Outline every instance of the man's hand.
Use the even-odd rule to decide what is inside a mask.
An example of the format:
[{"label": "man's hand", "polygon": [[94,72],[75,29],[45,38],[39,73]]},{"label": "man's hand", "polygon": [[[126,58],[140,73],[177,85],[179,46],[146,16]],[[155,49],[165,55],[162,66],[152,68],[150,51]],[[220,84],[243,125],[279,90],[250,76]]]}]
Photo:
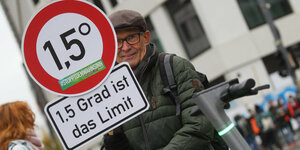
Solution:
[{"label": "man's hand", "polygon": [[122,129],[122,127],[119,127],[109,132],[108,134],[104,135],[104,146],[106,150],[131,150],[128,140]]}]

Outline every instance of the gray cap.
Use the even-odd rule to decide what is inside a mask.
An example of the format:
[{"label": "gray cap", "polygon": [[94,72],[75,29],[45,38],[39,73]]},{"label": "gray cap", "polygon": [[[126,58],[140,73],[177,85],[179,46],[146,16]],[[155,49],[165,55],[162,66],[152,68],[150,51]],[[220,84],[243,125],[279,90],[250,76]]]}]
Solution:
[{"label": "gray cap", "polygon": [[143,16],[139,13],[135,11],[131,10],[122,10],[118,11],[113,13],[114,14],[109,15],[109,18],[113,25],[116,31],[119,30],[135,29],[136,28],[141,30],[142,31],[146,31],[146,22]]}]

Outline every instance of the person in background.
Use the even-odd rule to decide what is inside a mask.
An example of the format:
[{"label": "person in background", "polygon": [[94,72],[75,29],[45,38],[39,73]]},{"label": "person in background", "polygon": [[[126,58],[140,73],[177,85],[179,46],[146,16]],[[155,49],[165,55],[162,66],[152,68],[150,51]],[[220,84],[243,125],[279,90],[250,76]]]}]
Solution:
[{"label": "person in background", "polygon": [[274,120],[275,127],[276,133],[279,133],[276,135],[280,135],[280,129],[279,131],[280,122],[277,117],[277,112],[279,108],[280,110],[279,105],[278,107],[272,98],[270,101],[269,99],[269,112],[271,113]]},{"label": "person in background", "polygon": [[274,100],[270,99],[272,100],[269,100],[269,102],[270,108],[269,106],[269,111],[272,115],[274,119],[275,117],[275,125],[276,123],[276,113],[278,108],[275,104]]},{"label": "person in background", "polygon": [[298,99],[292,95],[289,95],[288,100],[288,108],[290,116],[294,118],[297,121],[298,125],[298,129],[300,132],[300,104]]},{"label": "person in background", "polygon": [[277,138],[276,133],[275,127],[276,127],[274,123],[274,119],[271,113],[266,111],[264,111],[257,105],[255,105],[256,114],[257,124],[260,130],[260,136],[262,140],[262,144],[266,149],[273,150],[273,148],[272,146],[274,145],[281,150],[282,150],[282,147]]},{"label": "person in background", "polygon": [[288,146],[294,146],[296,143],[294,137],[294,133],[293,135],[292,129],[289,123],[290,123],[290,116],[288,112],[284,107],[283,99],[279,98],[278,101],[278,108],[276,114],[276,119],[278,123],[278,126],[279,132],[281,136],[284,140],[287,145],[288,143]]},{"label": "person in background", "polygon": [[118,47],[116,63],[128,62],[142,88],[145,95],[150,104],[149,110],[125,123],[120,127],[104,136],[104,145],[107,150],[117,149],[152,150],[162,149],[165,150],[208,150],[212,149],[219,150],[228,149],[222,141],[207,118],[201,113],[195,116],[189,115],[192,109],[195,105],[192,99],[193,94],[203,90],[203,86],[199,79],[194,67],[189,61],[178,56],[174,56],[171,64],[173,68],[173,72],[177,85],[176,90],[177,90],[180,106],[180,114],[176,116],[176,106],[173,99],[168,95],[162,93],[164,87],[159,68],[159,53],[154,44],[150,44],[150,32],[146,27],[146,21],[140,13],[130,10],[120,10],[110,15],[109,17],[116,31]]},{"label": "person in background", "polygon": [[250,124],[253,131],[256,135],[259,135],[260,131],[259,128],[257,124],[256,118],[256,114],[255,110],[251,109],[248,109],[249,115],[250,113],[249,120]]},{"label": "person in background", "polygon": [[291,118],[295,118],[295,113],[296,103],[295,102],[297,101],[295,101],[293,96],[291,94],[288,98],[287,107],[288,113]]},{"label": "person in background", "polygon": [[252,150],[258,150],[258,148],[257,144],[255,140],[255,134],[252,129],[250,122],[250,120],[246,118],[241,115],[237,114],[234,118],[235,121],[237,126],[236,126],[238,130],[244,138],[249,145]]},{"label": "person in background", "polygon": [[42,142],[39,139],[36,135],[34,131],[34,127],[35,115],[27,103],[22,101],[17,101],[13,102],[7,103],[0,105],[0,150],[42,150],[43,146]]}]

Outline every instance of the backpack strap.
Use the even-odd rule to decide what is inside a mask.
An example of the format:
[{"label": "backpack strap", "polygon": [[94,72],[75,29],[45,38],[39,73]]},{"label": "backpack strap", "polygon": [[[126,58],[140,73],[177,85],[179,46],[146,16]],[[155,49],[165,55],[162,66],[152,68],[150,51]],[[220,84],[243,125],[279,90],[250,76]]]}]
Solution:
[{"label": "backpack strap", "polygon": [[163,96],[164,95],[167,94],[174,100],[176,107],[176,115],[179,116],[181,112],[180,107],[180,105],[177,90],[177,85],[174,77],[172,65],[173,63],[173,56],[175,56],[175,54],[161,53],[159,55],[159,66],[162,82],[163,80],[164,87],[162,91]]},{"label": "backpack strap", "polygon": [[164,87],[170,86],[169,85],[169,84],[166,73],[165,68],[164,61],[166,53],[163,52],[159,54],[159,66],[160,74]]}]

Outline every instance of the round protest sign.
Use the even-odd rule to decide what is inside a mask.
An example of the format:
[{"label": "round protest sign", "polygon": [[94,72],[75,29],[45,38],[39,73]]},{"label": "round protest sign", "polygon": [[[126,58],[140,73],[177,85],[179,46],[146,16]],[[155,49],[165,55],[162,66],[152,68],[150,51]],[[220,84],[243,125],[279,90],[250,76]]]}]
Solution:
[{"label": "round protest sign", "polygon": [[35,82],[45,89],[55,94],[69,96],[77,96],[88,92],[99,86],[109,75],[114,65],[117,50],[116,37],[113,27],[109,20],[100,9],[87,2],[76,0],[64,0],[53,2],[43,8],[32,18],[27,26],[23,36],[22,44],[23,56],[26,68],[28,72]]}]

